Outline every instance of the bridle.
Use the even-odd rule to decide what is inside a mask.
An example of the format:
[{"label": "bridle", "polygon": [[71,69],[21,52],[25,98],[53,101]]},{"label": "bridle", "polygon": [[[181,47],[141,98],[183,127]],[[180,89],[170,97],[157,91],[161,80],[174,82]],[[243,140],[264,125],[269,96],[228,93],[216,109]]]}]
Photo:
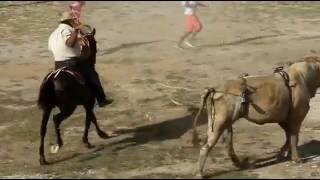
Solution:
[{"label": "bridle", "polygon": [[80,40],[81,52],[83,53],[84,57],[90,57],[92,53],[96,53],[96,49],[97,48],[93,49],[92,44],[90,44],[91,41],[95,41],[94,37],[95,33],[95,29],[88,25],[82,25],[80,29]]}]

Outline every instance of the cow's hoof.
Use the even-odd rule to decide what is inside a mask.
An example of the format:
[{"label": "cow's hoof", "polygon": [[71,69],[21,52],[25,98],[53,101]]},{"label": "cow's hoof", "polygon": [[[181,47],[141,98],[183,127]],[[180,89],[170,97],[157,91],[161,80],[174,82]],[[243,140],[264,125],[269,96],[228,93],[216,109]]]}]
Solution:
[{"label": "cow's hoof", "polygon": [[195,178],[199,179],[203,179],[204,177],[205,176],[201,173],[197,173],[195,176]]},{"label": "cow's hoof", "polygon": [[102,131],[98,133],[99,137],[105,139],[106,139],[110,138],[110,136],[104,132],[102,132]]},{"label": "cow's hoof", "polygon": [[292,163],[295,164],[299,164],[303,162],[300,158],[296,158],[292,160]]},{"label": "cow's hoof", "polygon": [[86,143],[86,147],[89,149],[95,148],[95,146],[88,143],[87,145]]}]

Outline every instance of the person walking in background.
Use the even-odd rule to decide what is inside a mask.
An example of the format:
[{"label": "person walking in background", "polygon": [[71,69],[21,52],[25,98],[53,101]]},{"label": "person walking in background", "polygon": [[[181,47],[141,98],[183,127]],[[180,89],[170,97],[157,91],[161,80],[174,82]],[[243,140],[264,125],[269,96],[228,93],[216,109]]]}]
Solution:
[{"label": "person walking in background", "polygon": [[[194,39],[197,34],[201,31],[203,26],[202,25],[197,15],[197,10],[198,6],[207,7],[209,7],[197,1],[182,1],[181,3],[184,8],[184,13],[186,16],[186,24],[187,30],[184,35],[181,36],[177,44],[178,49],[179,48],[182,48],[182,44],[184,41],[185,45],[186,45],[192,48],[195,47],[193,44]],[[190,34],[191,36],[189,40],[190,41],[185,41],[189,36]]]}]

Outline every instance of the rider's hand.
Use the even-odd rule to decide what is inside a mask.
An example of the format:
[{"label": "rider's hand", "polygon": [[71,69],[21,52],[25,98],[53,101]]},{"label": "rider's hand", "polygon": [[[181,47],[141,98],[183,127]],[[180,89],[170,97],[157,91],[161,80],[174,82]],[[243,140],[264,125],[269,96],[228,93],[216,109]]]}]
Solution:
[{"label": "rider's hand", "polygon": [[78,25],[74,27],[74,30],[78,32],[79,32],[80,28],[80,26]]}]

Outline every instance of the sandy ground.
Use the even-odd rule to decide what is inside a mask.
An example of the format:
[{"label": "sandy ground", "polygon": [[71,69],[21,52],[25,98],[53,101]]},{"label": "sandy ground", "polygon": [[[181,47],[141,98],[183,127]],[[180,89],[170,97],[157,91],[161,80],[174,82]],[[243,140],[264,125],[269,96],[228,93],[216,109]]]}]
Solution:
[{"label": "sandy ground", "polygon": [[[40,167],[38,159],[39,133],[41,118],[41,113],[35,104],[41,80],[53,66],[52,56],[47,49],[47,40],[51,32],[57,25],[58,13],[65,9],[68,2],[51,2],[31,5],[0,7],[0,137],[0,178],[62,178],[192,178],[197,165],[199,148],[184,147],[190,139],[190,130],[194,112],[189,109],[199,105],[200,95],[205,87],[217,85],[244,72],[253,75],[269,74],[276,65],[282,62],[296,60],[309,55],[320,55],[320,36],[319,27],[320,3],[310,3],[282,5],[272,3],[208,2],[211,8],[203,8],[199,14],[204,27],[197,40],[198,48],[182,50],[173,47],[174,43],[183,32],[185,27],[183,12],[179,2],[87,2],[83,14],[83,21],[97,28],[97,38],[98,43],[97,68],[108,94],[115,99],[115,103],[103,109],[97,109],[98,122],[105,131],[111,133],[120,129],[128,129],[119,136],[107,140],[99,139],[93,127],[89,136],[91,141],[97,147],[87,150],[81,142],[84,125],[84,111],[79,107],[73,115],[61,125],[65,145],[58,154],[49,154],[50,144],[56,142],[52,121],[49,122],[46,141],[47,159],[54,164]],[[280,162],[270,157],[276,153],[284,142],[284,134],[279,126],[271,124],[260,126],[247,122],[244,118],[235,124],[234,142],[237,154],[241,157],[249,157],[252,161],[265,159],[256,168],[240,170],[233,166],[220,142],[210,154],[206,166],[206,173],[211,178],[320,178],[320,138],[319,111],[320,99],[318,95],[311,101],[311,109],[302,127],[299,145],[299,151],[306,163],[295,165],[288,161]],[[205,120],[200,127],[203,134],[206,129]],[[183,104],[177,106],[172,100]]]}]

